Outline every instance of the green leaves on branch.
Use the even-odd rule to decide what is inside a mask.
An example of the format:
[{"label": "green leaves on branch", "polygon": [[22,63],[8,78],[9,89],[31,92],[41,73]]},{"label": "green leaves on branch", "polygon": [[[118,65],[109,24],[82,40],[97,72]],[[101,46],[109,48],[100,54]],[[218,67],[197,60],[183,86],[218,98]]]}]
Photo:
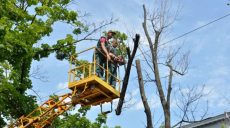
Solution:
[{"label": "green leaves on branch", "polygon": [[59,39],[54,45],[50,45],[46,42],[38,47],[38,41],[41,41],[45,36],[49,36],[53,31],[53,27],[56,22],[61,22],[64,24],[70,24],[79,29],[71,34],[81,34],[81,32],[85,31],[87,27],[84,26],[78,19],[78,13],[72,10],[68,10],[67,6],[70,2],[70,0],[0,0],[0,105],[0,127],[4,126],[5,124],[3,117],[7,119],[11,118],[15,119],[23,115],[27,114],[31,111],[36,107],[36,100],[34,96],[27,95],[25,91],[32,87],[32,83],[29,76],[32,60],[39,60],[44,57],[48,57],[51,53],[55,53],[59,60],[68,59],[70,55],[75,54],[74,40],[72,35],[67,35],[65,39]]},{"label": "green leaves on branch", "polygon": [[58,40],[57,42],[58,43],[51,46],[47,44],[43,44],[42,43],[41,48],[34,48],[34,54],[35,52],[34,59],[36,60],[40,60],[42,58],[47,57],[52,53],[56,53],[56,58],[60,60],[67,59],[68,61],[71,55],[75,55],[76,53],[75,48],[76,50],[75,44],[74,46],[75,39],[74,41],[73,36],[68,34],[65,39]]},{"label": "green leaves on branch", "polygon": [[67,113],[64,114],[62,119],[58,118],[52,123],[51,128],[69,128],[73,127],[86,128],[101,128],[102,126],[106,127],[105,124],[106,124],[107,116],[102,114],[99,114],[95,121],[96,122],[92,122],[88,119],[86,117],[87,112],[90,110],[90,107],[88,106],[84,107],[82,107],[78,109],[78,112],[72,115]]},{"label": "green leaves on branch", "polygon": [[[29,95],[28,95],[25,93],[24,92],[28,87],[25,86],[30,86],[31,83],[30,82],[26,82],[26,84],[23,84],[19,82],[17,74],[11,65],[7,62],[2,62],[4,63],[0,63],[0,105],[1,103],[0,107],[1,115],[0,120],[4,119],[3,118],[3,117],[9,120],[9,119],[14,118],[19,118],[23,114],[27,114],[33,110],[36,106],[35,101],[35,96]],[[2,126],[6,123],[0,121],[0,126]],[[25,80],[27,79],[22,79]]]},{"label": "green leaves on branch", "polygon": [[73,30],[73,33],[77,35],[80,34],[81,34],[81,29],[79,28],[77,28]]},{"label": "green leaves on branch", "polygon": [[115,31],[116,33],[117,34],[113,37],[119,40],[121,44],[122,43],[126,43],[123,41],[127,40],[127,35],[124,33],[118,32],[120,31]]},{"label": "green leaves on branch", "polygon": [[76,48],[74,44],[75,40],[73,39],[72,35],[67,35],[65,39],[59,40],[56,45],[53,45],[53,47],[56,52],[56,58],[60,60],[67,59],[69,59],[71,55],[74,55],[76,51],[75,50]]},{"label": "green leaves on branch", "polygon": [[39,1],[40,0],[27,0],[27,2],[28,6],[37,5]]}]

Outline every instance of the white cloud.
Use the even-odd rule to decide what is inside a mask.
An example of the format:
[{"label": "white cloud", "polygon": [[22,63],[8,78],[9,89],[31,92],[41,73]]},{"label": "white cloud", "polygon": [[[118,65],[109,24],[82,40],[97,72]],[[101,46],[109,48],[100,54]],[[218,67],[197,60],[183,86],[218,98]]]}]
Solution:
[{"label": "white cloud", "polygon": [[198,54],[201,53],[204,47],[204,43],[200,43],[203,41],[200,39],[196,39],[198,40],[194,42],[195,44],[193,48],[192,47],[192,51],[194,54]]},{"label": "white cloud", "polygon": [[139,93],[139,88],[135,88],[137,89],[132,90],[131,94],[133,98],[134,97],[137,96]]},{"label": "white cloud", "polygon": [[57,89],[64,89],[68,87],[68,82],[62,82],[57,85]]},{"label": "white cloud", "polygon": [[219,77],[228,77],[230,74],[230,67],[228,66],[217,66],[215,70],[213,70],[212,75],[212,76]]},{"label": "white cloud", "polygon": [[207,63],[210,67],[211,68],[213,69],[209,71],[211,72],[208,72],[211,77],[219,78],[224,79],[229,78],[230,72],[229,62],[229,58],[226,58],[228,57],[221,55],[217,55],[219,56],[214,56],[212,59],[208,58],[206,60]]},{"label": "white cloud", "polygon": [[222,108],[228,106],[228,104],[226,100],[224,99],[219,99],[217,105],[218,107]]},{"label": "white cloud", "polygon": [[160,103],[159,97],[153,97],[151,98],[149,103],[151,108],[155,109],[160,107],[161,105],[161,101]]},{"label": "white cloud", "polygon": [[[151,100],[148,100],[149,107],[152,109],[156,109],[160,107],[161,105],[159,98],[155,96],[156,97],[153,96],[149,99]],[[143,103],[142,100],[140,100],[135,104],[134,109],[135,110],[140,110],[144,109]]]},{"label": "white cloud", "polygon": [[230,96],[228,92],[230,89],[227,85],[226,87],[227,83],[223,80],[225,79],[217,78],[215,79],[211,79],[209,80],[207,85],[204,90],[204,93],[209,94],[204,97],[204,100],[208,100],[210,105],[211,106],[215,106],[215,108],[218,107],[220,109],[224,109],[228,107],[226,106],[229,106],[228,100],[227,102],[225,98]]},{"label": "white cloud", "polygon": [[197,21],[195,25],[195,29],[196,28],[204,25],[208,22],[204,21]]},{"label": "white cloud", "polygon": [[141,99],[135,106],[135,110],[139,110],[144,109],[143,103]]},{"label": "white cloud", "polygon": [[170,102],[171,109],[173,109],[177,107],[177,101],[173,98],[172,100],[171,98],[171,104]]}]

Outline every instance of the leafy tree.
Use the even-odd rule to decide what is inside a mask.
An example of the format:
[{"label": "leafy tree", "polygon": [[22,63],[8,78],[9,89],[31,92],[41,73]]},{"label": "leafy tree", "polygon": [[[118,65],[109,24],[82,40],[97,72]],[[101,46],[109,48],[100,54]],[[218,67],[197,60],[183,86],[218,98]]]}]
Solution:
[{"label": "leafy tree", "polygon": [[113,128],[121,128],[121,126],[116,126]]},{"label": "leafy tree", "polygon": [[161,124],[159,128],[165,128],[164,124]]},{"label": "leafy tree", "polygon": [[107,127],[106,125],[103,126],[103,124],[106,124],[107,115],[99,114],[95,121],[96,122],[91,122],[90,120],[86,118],[86,113],[87,115],[88,110],[90,110],[90,107],[83,107],[79,109],[78,112],[72,115],[68,113],[65,113],[63,118],[61,119],[59,118],[55,119],[55,120],[50,127],[51,128],[65,128],[77,127],[92,128],[96,128]]},{"label": "leafy tree", "polygon": [[[29,76],[32,60],[38,60],[38,62],[41,58],[48,57],[52,53],[56,53],[56,58],[61,60],[65,59],[69,59],[71,55],[75,54],[75,44],[83,40],[91,40],[90,36],[95,32],[104,26],[108,25],[114,22],[112,20],[101,25],[97,28],[96,26],[90,33],[89,28],[79,21],[78,17],[78,13],[67,8],[71,0],[0,0],[0,105],[0,127],[4,126],[5,124],[3,117],[7,119],[14,119],[18,118],[22,115],[25,115],[32,111],[37,106],[35,96],[29,95],[25,92],[32,87],[32,83]],[[64,24],[68,24],[74,26],[73,34],[68,34],[65,39],[60,39],[56,43],[52,45],[46,44],[37,45],[38,41],[42,40],[44,36],[49,36],[53,31],[53,25],[58,22],[62,22]],[[78,35],[84,33],[89,33],[81,39],[77,40],[74,39],[73,35]]]},{"label": "leafy tree", "polygon": [[223,123],[221,123],[221,128],[225,128],[225,124]]},{"label": "leafy tree", "polygon": [[1,113],[0,120],[0,126],[2,127],[6,124],[2,116],[9,120],[12,118],[17,118],[21,116],[21,115],[29,112],[33,110],[36,106],[35,101],[35,97],[31,95],[27,95],[24,91],[24,93],[20,92],[24,89],[19,87],[27,84],[19,83],[18,81],[20,80],[18,75],[16,71],[14,70],[12,66],[10,66],[8,62],[2,62],[4,63],[0,63],[0,81],[0,105],[1,103],[0,110],[0,115]]}]

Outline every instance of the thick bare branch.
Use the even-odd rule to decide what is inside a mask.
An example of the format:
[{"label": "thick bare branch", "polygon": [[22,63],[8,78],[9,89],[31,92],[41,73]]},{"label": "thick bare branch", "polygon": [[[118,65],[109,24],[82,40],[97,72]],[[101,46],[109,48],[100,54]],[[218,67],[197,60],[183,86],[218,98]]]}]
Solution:
[{"label": "thick bare branch", "polygon": [[146,20],[147,14],[146,10],[145,5],[143,5],[144,15],[144,20],[142,24],[145,34],[148,40],[149,45],[152,57],[152,61],[153,65],[155,78],[158,91],[160,95],[160,98],[162,102],[162,104],[166,104],[166,102],[163,90],[161,83],[159,71],[157,59],[157,50],[158,40],[160,36],[160,33],[158,32],[155,33],[155,37],[154,46],[153,48],[153,43],[151,39],[149,34],[148,33]]},{"label": "thick bare branch", "polygon": [[146,115],[147,121],[147,128],[153,128],[152,119],[151,111],[146,97],[145,92],[143,78],[141,69],[140,60],[136,60],[136,66],[138,77],[139,86],[141,98],[143,103]]},{"label": "thick bare branch", "polygon": [[120,97],[117,108],[116,109],[116,115],[120,115],[121,113],[122,108],[126,92],[129,80],[130,73],[132,65],[133,60],[136,54],[136,52],[138,48],[139,44],[140,36],[139,34],[136,34],[134,41],[133,39],[134,43],[134,47],[130,58],[128,61],[127,67],[125,73],[124,79],[123,80],[122,89],[120,95]]},{"label": "thick bare branch", "polygon": [[[172,84],[173,70],[173,66],[172,68],[171,64],[167,64],[169,68],[169,72],[168,83],[167,95],[166,99],[167,97],[167,103],[170,104],[171,93],[172,89]],[[169,104],[169,106],[170,106],[170,105]]]},{"label": "thick bare branch", "polygon": [[[165,121],[165,126],[166,128],[170,128],[171,127],[170,120],[170,100],[171,96],[172,86],[173,77],[174,73],[182,75],[184,75],[185,71],[185,68],[187,71],[187,66],[180,67],[182,62],[184,65],[186,61],[181,62],[180,65],[178,63],[178,69],[174,64],[174,62],[177,55],[180,50],[180,49],[175,50],[177,51],[170,52],[170,53],[166,59],[165,63],[163,65],[169,68],[169,73],[167,77],[166,89],[163,89],[162,78],[160,72],[161,68],[160,70],[159,62],[163,59],[159,59],[158,56],[161,51],[163,51],[161,55],[166,55],[164,50],[160,49],[159,48],[160,40],[162,33],[166,31],[169,26],[173,23],[175,19],[174,15],[170,15],[172,14],[171,9],[169,6],[171,1],[167,0],[156,0],[157,2],[153,5],[158,5],[160,6],[155,6],[153,10],[154,10],[153,13],[149,15],[149,14],[146,10],[145,5],[143,5],[144,17],[144,19],[142,25],[146,37],[149,44],[149,47],[151,52],[150,56],[151,56],[153,76],[155,78],[149,79],[151,80],[155,80],[154,84],[156,85],[159,96],[164,113],[165,118],[164,123]],[[149,24],[151,25],[151,29],[149,31],[147,25]],[[150,31],[154,31],[153,35],[149,35]],[[150,66],[150,64],[147,60],[145,57],[145,59],[147,64]],[[148,74],[148,72],[146,77],[151,78]],[[153,36],[153,38],[150,37]]]},{"label": "thick bare branch", "polygon": [[147,14],[146,10],[145,5],[143,5],[144,15],[144,20],[142,24],[146,37],[150,45],[150,47],[153,47],[153,43],[148,32],[147,27]]},{"label": "thick bare branch", "polygon": [[[156,84],[160,99],[164,112],[165,120],[165,126],[166,128],[170,128],[170,99],[168,102],[167,99],[169,98],[165,97],[165,96],[161,81],[160,77],[160,73],[158,65],[158,48],[160,36],[163,29],[159,29],[155,31],[155,34],[154,45],[148,33],[146,19],[147,14],[146,11],[145,7],[143,4],[144,16],[144,20],[142,24],[145,34],[148,40],[149,45],[151,53],[153,66],[154,70],[154,76],[156,81],[155,85]],[[170,94],[167,95],[170,96]],[[171,89],[170,87],[169,89]],[[169,92],[171,92],[170,90]]]}]

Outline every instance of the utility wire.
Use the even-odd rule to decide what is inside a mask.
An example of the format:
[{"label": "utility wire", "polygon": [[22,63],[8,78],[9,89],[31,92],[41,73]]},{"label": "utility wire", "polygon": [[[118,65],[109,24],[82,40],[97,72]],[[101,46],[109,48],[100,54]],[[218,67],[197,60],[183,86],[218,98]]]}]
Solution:
[{"label": "utility wire", "polygon": [[[187,32],[183,34],[168,41],[164,43],[159,45],[160,46],[162,46],[169,43],[170,42],[174,41],[187,35],[196,31],[209,25],[225,18],[229,16],[230,16],[230,13],[229,13],[225,15],[216,19],[205,24],[192,30]],[[51,94],[54,94],[60,92],[66,89],[67,87],[56,91]],[[136,57],[141,55],[144,54],[145,54],[151,50],[145,50],[147,51],[143,51],[141,54],[137,55],[136,56]],[[46,98],[50,96],[43,96],[45,97],[41,97],[40,100]]]},{"label": "utility wire", "polygon": [[[230,16],[230,13],[229,13],[225,15],[220,17],[205,24],[194,29],[187,32],[183,34],[168,41],[159,45],[160,46],[162,46],[169,43],[170,42],[174,41],[187,35],[196,31],[209,25],[223,19],[229,16]],[[136,56],[136,57],[141,55],[144,54],[145,54],[151,50],[147,50],[142,53]]]}]

